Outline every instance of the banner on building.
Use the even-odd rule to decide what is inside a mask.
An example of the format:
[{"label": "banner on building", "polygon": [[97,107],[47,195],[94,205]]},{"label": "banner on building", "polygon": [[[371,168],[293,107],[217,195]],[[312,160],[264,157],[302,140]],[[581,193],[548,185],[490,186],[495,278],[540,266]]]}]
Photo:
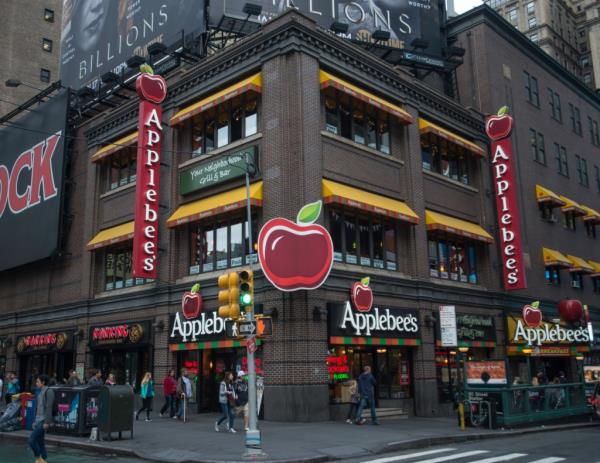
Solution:
[{"label": "banner on building", "polygon": [[156,0],[110,0],[63,0],[63,16],[60,61],[60,78],[64,85],[77,89],[87,85],[96,88],[99,84],[99,76],[110,71],[119,73],[126,68],[126,60],[134,55],[147,57],[147,47],[153,43],[160,42],[168,46],[174,44],[185,35],[203,32],[205,28],[205,0],[172,0],[168,1]]},{"label": "banner on building", "polygon": [[58,247],[63,187],[63,170],[65,151],[65,135],[69,95],[67,91],[62,91],[0,130],[0,145],[2,152],[0,159],[0,271],[12,268],[51,256]]}]

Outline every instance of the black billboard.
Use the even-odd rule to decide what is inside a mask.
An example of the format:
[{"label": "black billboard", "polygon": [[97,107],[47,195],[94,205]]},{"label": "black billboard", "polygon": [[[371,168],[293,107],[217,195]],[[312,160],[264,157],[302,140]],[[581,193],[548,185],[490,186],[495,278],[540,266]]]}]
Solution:
[{"label": "black billboard", "polygon": [[153,43],[159,42],[169,46],[181,39],[183,34],[205,31],[205,0],[63,0],[63,14],[60,63],[61,69],[60,73],[63,84],[75,89],[88,85],[93,88],[97,87],[101,75],[110,71],[119,73],[126,68],[126,60],[134,55],[147,56],[147,47]]},{"label": "black billboard", "polygon": [[[441,51],[440,24],[440,13],[437,0],[286,0],[256,0],[252,2],[263,6],[259,21],[264,23],[287,10],[291,5],[314,19],[322,28],[329,29],[333,22],[348,24],[348,31],[337,35],[347,38],[370,42],[373,31],[380,30],[390,32],[390,40],[381,44],[399,48],[409,48],[412,41],[417,38],[427,40],[430,46],[424,52],[434,55],[439,55]],[[243,18],[247,16],[243,11],[246,0],[211,0],[209,10],[209,26],[216,26],[224,15]]]},{"label": "black billboard", "polygon": [[58,244],[63,185],[63,171],[65,148],[65,134],[69,94],[64,90],[43,103],[35,107],[21,118],[0,129],[0,144],[2,156],[0,158],[0,271],[48,257],[56,250]]}]

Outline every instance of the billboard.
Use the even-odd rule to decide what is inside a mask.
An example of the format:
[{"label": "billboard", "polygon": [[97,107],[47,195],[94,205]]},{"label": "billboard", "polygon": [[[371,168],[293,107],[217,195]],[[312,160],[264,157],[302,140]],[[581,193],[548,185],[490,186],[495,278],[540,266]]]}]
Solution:
[{"label": "billboard", "polygon": [[87,85],[93,88],[98,87],[100,75],[110,71],[118,73],[126,67],[125,61],[135,54],[147,57],[147,47],[153,43],[160,42],[168,46],[180,39],[182,30],[187,34],[205,30],[205,0],[199,0],[129,0],[63,0],[63,14],[60,65],[61,80],[64,85],[77,89]]},{"label": "billboard", "polygon": [[0,130],[0,145],[2,152],[0,159],[0,271],[48,257],[54,252],[58,244],[63,184],[63,165],[65,146],[64,141],[68,102],[68,92],[64,90],[42,104],[36,107],[16,122]]},{"label": "billboard", "polygon": [[[264,23],[287,10],[291,5],[312,18],[323,28],[329,29],[333,22],[349,24],[348,33],[339,35],[352,39],[370,41],[372,33],[376,30],[390,31],[390,41],[382,43],[397,48],[409,48],[413,39],[418,38],[429,41],[429,47],[424,52],[438,56],[441,52],[440,21],[440,13],[437,0],[256,0],[252,2],[262,6],[262,12],[258,19]],[[211,0],[209,10],[209,26],[216,26],[224,14],[244,18],[248,15],[242,12],[246,0]]]}]

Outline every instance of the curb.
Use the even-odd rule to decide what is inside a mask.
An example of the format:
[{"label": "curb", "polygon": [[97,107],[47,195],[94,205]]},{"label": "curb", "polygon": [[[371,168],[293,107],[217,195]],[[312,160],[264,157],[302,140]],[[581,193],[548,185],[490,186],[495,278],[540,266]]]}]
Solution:
[{"label": "curb", "polygon": [[[343,459],[347,459],[372,456],[390,452],[407,450],[480,440],[495,439],[527,434],[532,434],[545,432],[560,431],[600,426],[598,422],[583,422],[560,425],[540,426],[533,428],[526,428],[468,434],[453,434],[444,436],[393,442],[350,455],[344,455]],[[66,447],[98,453],[138,458],[145,461],[160,462],[165,462],[143,454],[132,449],[120,448],[109,448],[97,443],[76,441],[47,435],[46,442],[60,447]],[[255,460],[267,463],[321,463],[331,461],[338,461],[342,458],[326,455],[292,459],[275,459]],[[19,434],[4,432],[0,432],[0,439],[10,439],[20,441],[27,441],[29,436],[25,434]],[[182,460],[177,463],[233,463],[245,460],[220,460],[207,459],[203,460]]]}]

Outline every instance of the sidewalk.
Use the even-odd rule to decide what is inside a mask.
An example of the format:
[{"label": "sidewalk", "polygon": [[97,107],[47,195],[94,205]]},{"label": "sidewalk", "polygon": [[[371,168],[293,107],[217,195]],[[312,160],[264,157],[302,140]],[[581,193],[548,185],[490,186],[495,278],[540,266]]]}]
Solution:
[{"label": "sidewalk", "polygon": [[[380,427],[367,424],[362,426],[350,425],[343,422],[299,423],[260,422],[263,441],[263,449],[268,455],[267,461],[316,462],[371,455],[390,451],[447,444],[451,442],[508,436],[519,434],[594,425],[588,422],[553,426],[537,427],[507,431],[500,430],[492,431],[474,428],[461,432],[457,426],[456,419],[440,418],[410,418],[399,420],[382,420]],[[244,432],[240,431],[236,434],[214,432],[214,420],[217,415],[194,415],[189,423],[184,423],[155,415],[152,422],[137,421],[134,425],[134,440],[114,440],[110,442],[93,442],[86,438],[80,438],[49,434],[46,441],[55,444],[139,457],[149,460],[176,463],[239,461],[244,450]],[[28,435],[27,430],[13,433],[0,433],[0,438],[10,438],[25,439]],[[241,421],[237,421],[236,425],[241,428]],[[124,437],[128,437],[130,433],[124,433]]]}]

